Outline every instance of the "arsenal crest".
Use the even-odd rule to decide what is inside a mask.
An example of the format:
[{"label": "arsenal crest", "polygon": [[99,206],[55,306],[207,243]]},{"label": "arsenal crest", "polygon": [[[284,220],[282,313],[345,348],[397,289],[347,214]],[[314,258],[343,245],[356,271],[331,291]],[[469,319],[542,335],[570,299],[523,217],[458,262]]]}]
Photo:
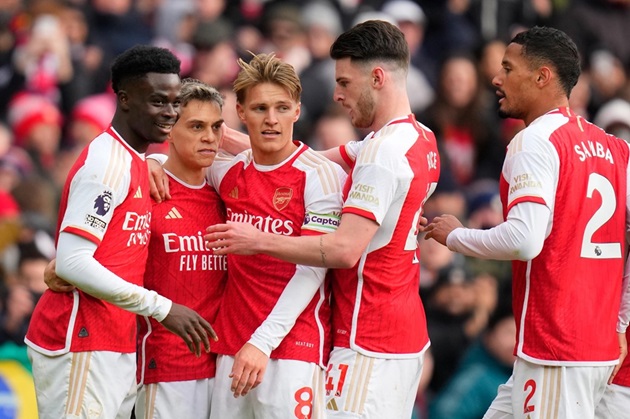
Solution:
[{"label": "arsenal crest", "polygon": [[277,188],[274,194],[273,199],[273,204],[277,211],[281,211],[285,209],[288,205],[292,197],[293,193],[292,189],[287,187],[280,187],[282,188]]}]

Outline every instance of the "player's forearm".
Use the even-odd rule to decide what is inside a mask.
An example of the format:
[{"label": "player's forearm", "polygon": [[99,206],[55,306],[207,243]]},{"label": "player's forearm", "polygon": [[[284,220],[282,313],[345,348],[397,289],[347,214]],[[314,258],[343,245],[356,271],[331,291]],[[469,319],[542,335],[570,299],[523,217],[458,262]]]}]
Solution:
[{"label": "player's forearm", "polygon": [[248,342],[255,346],[268,356],[283,340],[293,327],[297,319],[312,300],[314,295],[319,291],[326,274],[326,269],[299,265],[294,276],[289,282],[271,312],[265,320],[257,329]]},{"label": "player's forearm", "polygon": [[618,320],[616,330],[619,333],[624,333],[628,327],[630,323],[630,257],[626,261],[623,280],[622,285],[622,289],[621,302],[618,316]]},{"label": "player's forearm", "polygon": [[507,221],[493,228],[486,230],[459,228],[452,231],[447,238],[447,245],[449,249],[472,257],[499,260],[519,260],[526,261],[535,258],[540,252],[543,246],[550,212],[546,206],[532,203],[524,203],[516,205],[510,212]]},{"label": "player's forearm", "polygon": [[111,303],[121,308],[139,315],[154,317],[157,321],[162,321],[168,314],[172,304],[170,300],[154,292],[130,283],[119,277],[103,266],[93,257],[96,245],[85,239],[69,233],[61,233],[59,237],[56,267],[57,275],[83,291],[95,297]]},{"label": "player's forearm", "polygon": [[349,243],[345,243],[344,238],[337,231],[332,233],[314,236],[304,236],[294,237],[282,236],[269,233],[260,233],[265,236],[257,245],[257,249],[259,253],[263,253],[295,264],[331,268],[349,268],[355,265],[361,255],[356,255],[352,251],[356,247]]}]

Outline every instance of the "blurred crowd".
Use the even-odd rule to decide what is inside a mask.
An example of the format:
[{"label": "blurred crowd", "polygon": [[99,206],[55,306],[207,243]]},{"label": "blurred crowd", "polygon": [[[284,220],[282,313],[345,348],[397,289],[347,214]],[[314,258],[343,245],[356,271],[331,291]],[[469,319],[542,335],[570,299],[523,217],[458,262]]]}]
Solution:
[{"label": "blurred crowd", "polygon": [[[135,44],[153,44],[171,49],[182,61],[182,77],[193,77],[215,86],[225,96],[224,117],[230,128],[243,129],[235,111],[235,97],[230,87],[238,71],[237,58],[248,59],[252,53],[272,52],[295,67],[303,84],[302,113],[295,130],[296,137],[316,149],[325,149],[368,134],[354,130],[345,112],[333,101],[334,63],[328,55],[330,45],[340,33],[355,24],[369,19],[387,20],[398,25],[406,36],[412,55],[408,84],[412,108],[418,119],[435,132],[441,152],[442,174],[437,191],[424,208],[427,218],[446,212],[454,214],[474,228],[490,228],[502,220],[497,184],[507,143],[522,126],[520,121],[499,118],[492,79],[500,67],[505,46],[518,30],[536,25],[556,26],[569,34],[580,48],[584,71],[571,97],[571,108],[603,128],[630,142],[630,1],[624,0],[239,0],[5,0],[0,3],[0,355],[23,360],[23,340],[31,311],[45,288],[42,271],[54,254],[54,238],[60,189],[79,151],[110,124],[116,101],[109,85],[109,66],[113,57]],[[480,417],[511,371],[514,330],[510,307],[510,263],[471,260],[455,254],[439,244],[419,238],[422,255],[421,293],[426,309],[432,343],[418,397],[417,418]]]}]

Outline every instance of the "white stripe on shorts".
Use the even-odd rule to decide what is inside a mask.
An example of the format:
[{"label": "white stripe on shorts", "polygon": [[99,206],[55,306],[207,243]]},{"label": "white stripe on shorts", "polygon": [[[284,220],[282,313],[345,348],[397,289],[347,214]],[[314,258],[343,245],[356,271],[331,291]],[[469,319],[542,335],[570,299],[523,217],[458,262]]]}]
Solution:
[{"label": "white stripe on shorts", "polygon": [[70,371],[68,397],[66,404],[66,414],[79,416],[83,403],[92,352],[78,352],[72,354],[71,369]]}]

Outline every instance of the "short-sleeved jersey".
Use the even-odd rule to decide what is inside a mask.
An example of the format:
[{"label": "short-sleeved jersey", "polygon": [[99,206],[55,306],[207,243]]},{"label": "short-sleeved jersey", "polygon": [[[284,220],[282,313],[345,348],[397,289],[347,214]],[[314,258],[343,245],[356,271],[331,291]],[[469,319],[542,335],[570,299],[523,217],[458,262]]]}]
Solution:
[{"label": "short-sleeved jersey", "polygon": [[[227,258],[206,249],[203,235],[207,227],[225,221],[225,214],[221,200],[213,188],[206,183],[200,186],[187,185],[168,172],[170,199],[153,205],[149,254],[144,280],[145,288],[154,290],[159,294],[194,310],[210,323],[214,323],[227,277]],[[169,331],[152,318],[138,316],[138,382],[146,384],[171,381],[185,381],[212,378],[216,369],[215,355],[204,352],[198,357],[191,353],[181,338]]]},{"label": "short-sleeved jersey", "polygon": [[[70,171],[63,190],[59,214],[59,232],[71,233],[92,241],[98,245],[94,258],[106,268],[123,279],[136,285],[142,285],[150,233],[151,205],[149,190],[148,170],[144,157],[134,150],[110,127],[107,131],[98,136],[84,149]],[[35,308],[26,337],[26,343],[35,350],[50,355],[84,351],[109,351],[125,353],[134,353],[136,349],[136,315],[76,289],[70,293],[58,293],[47,290],[41,298]]]},{"label": "short-sleeved jersey", "polygon": [[343,147],[342,153],[352,168],[344,189],[345,202],[342,212],[358,215],[375,221],[380,226],[354,268],[336,270],[333,285],[333,334],[334,346],[350,348],[365,355],[382,358],[407,358],[419,356],[429,344],[424,310],[419,294],[419,250],[417,244],[417,224],[423,205],[436,187],[440,171],[439,158],[434,133],[416,121],[413,115],[391,121],[380,130],[367,136],[363,141],[350,143]]},{"label": "short-sleeved jersey", "polygon": [[515,354],[529,362],[546,365],[610,365],[616,363],[619,355],[616,327],[620,302],[625,250],[627,176],[629,153],[628,144],[586,121],[567,108],[551,111],[535,120],[509,143],[500,183],[500,191],[506,217],[511,207],[521,202],[533,202],[548,206],[551,214],[542,251],[531,261],[513,261],[513,306],[517,328]]},{"label": "short-sleeved jersey", "polygon": [[[338,227],[342,200],[342,186],[346,176],[341,167],[319,155],[304,144],[298,143],[298,149],[286,161],[274,166],[262,166],[254,163],[251,151],[247,151],[228,161],[221,161],[218,157],[211,168],[211,182],[217,189],[226,206],[227,220],[251,223],[263,231],[281,235],[294,236],[328,233]],[[228,279],[223,299],[214,327],[221,340],[212,344],[212,350],[220,354],[233,355],[244,345],[273,309],[296,271],[296,265],[267,255],[244,256],[228,255]],[[290,359],[316,363],[322,366],[326,363],[330,348],[330,281],[325,281],[298,318],[288,334],[270,356],[274,359]]]}]

